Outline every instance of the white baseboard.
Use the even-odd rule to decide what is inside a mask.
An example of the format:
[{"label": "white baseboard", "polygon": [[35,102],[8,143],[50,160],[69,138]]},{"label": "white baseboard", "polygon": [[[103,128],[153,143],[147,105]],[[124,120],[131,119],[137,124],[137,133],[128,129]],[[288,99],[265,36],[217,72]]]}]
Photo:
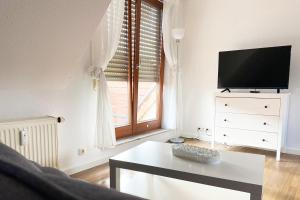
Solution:
[{"label": "white baseboard", "polygon": [[168,140],[173,137],[174,137],[173,132],[174,131],[166,130],[157,130],[159,131],[152,132],[146,135],[143,135],[136,137],[124,140],[119,141],[116,147],[109,152],[105,152],[108,154],[105,156],[102,155],[102,158],[94,161],[89,162],[85,164],[82,164],[78,166],[70,167],[72,168],[60,169],[63,171],[67,174],[69,175],[77,173],[103,164],[108,163],[110,157],[115,155],[116,154],[120,153],[120,150],[126,150],[132,147],[141,143],[149,140],[152,141],[159,141],[164,142]]},{"label": "white baseboard", "polygon": [[97,166],[102,165],[106,163],[108,163],[109,158],[105,159],[103,159],[94,161],[86,164],[84,164],[80,166],[75,167],[63,170],[66,174],[71,175],[85,170],[90,169]]},{"label": "white baseboard", "polygon": [[[300,155],[300,148],[294,148],[286,147],[284,148],[283,146],[282,151],[282,153],[290,154],[295,155]],[[206,134],[200,134],[202,135],[197,138],[197,139],[208,142],[211,142],[211,137],[213,136],[204,135]],[[194,134],[188,134],[187,135],[183,135],[181,136],[189,138],[192,136],[189,136]]]},{"label": "white baseboard", "polygon": [[299,155],[300,155],[300,149],[298,148],[292,148],[286,147],[283,152],[288,154]]},{"label": "white baseboard", "polygon": [[[78,166],[71,168],[62,170],[65,172],[65,173],[69,175],[77,173],[81,171],[89,169],[103,164],[108,163],[109,157],[105,158],[103,158],[89,163]],[[300,149],[298,148],[291,148],[287,147],[281,151],[284,153],[296,155],[300,155]],[[211,140],[211,136],[203,135],[202,135],[197,139],[204,141],[210,142]],[[190,137],[190,135],[181,135],[184,136]]]},{"label": "white baseboard", "polygon": [[203,141],[210,142],[211,142],[212,138],[211,140],[212,136],[205,135],[201,135],[198,139]]}]

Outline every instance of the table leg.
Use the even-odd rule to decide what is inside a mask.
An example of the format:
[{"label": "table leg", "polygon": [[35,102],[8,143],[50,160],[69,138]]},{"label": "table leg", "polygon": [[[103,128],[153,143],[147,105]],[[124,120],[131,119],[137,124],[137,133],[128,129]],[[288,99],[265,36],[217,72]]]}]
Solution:
[{"label": "table leg", "polygon": [[281,152],[280,151],[282,150],[278,149],[277,148],[276,155],[276,161],[280,161],[280,154]]},{"label": "table leg", "polygon": [[118,168],[110,166],[110,188],[116,189],[116,190],[120,191],[120,168]]},{"label": "table leg", "polygon": [[250,194],[250,200],[261,200],[262,198],[262,188],[261,188],[259,189],[258,189],[254,191],[253,190]]}]

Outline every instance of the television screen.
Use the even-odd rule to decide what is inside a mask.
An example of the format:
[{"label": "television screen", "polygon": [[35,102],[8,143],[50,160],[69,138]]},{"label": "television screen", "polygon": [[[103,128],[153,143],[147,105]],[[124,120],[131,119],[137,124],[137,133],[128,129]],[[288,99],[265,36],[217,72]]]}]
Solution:
[{"label": "television screen", "polygon": [[240,50],[219,52],[219,60],[218,83],[218,88],[233,88],[264,89],[287,89],[289,82],[290,61],[291,53],[291,46],[279,46],[277,47],[273,47],[253,49]]}]

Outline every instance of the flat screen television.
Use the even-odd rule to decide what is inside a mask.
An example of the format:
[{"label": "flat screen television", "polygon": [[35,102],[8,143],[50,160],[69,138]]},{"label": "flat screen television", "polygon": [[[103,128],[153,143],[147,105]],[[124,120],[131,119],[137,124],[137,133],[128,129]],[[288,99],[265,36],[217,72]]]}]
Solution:
[{"label": "flat screen television", "polygon": [[227,88],[232,89],[288,89],[289,81],[290,62],[291,52],[291,46],[277,46],[279,47],[274,47],[251,49],[229,51],[225,51],[219,52],[218,86],[219,89]]}]

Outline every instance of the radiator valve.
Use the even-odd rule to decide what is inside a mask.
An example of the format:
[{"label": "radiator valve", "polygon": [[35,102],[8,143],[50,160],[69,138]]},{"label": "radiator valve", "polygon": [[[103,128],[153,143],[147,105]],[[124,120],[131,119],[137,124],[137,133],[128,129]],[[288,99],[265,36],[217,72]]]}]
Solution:
[{"label": "radiator valve", "polygon": [[28,130],[26,129],[24,129],[20,131],[20,145],[22,146],[27,145],[28,141]]}]

